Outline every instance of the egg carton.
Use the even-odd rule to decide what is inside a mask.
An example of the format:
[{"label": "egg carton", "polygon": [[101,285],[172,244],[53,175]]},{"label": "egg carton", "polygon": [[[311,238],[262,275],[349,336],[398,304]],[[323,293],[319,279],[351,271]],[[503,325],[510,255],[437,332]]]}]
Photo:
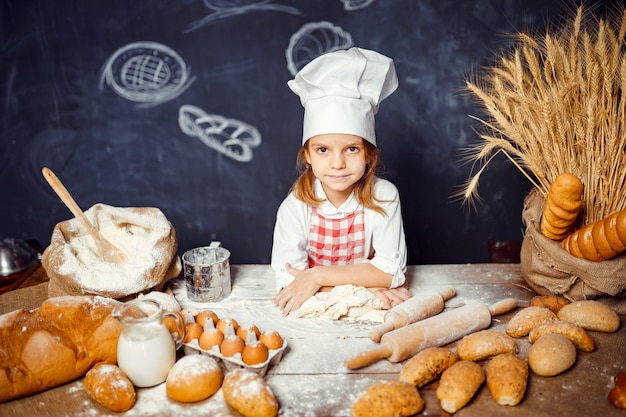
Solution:
[{"label": "egg carton", "polygon": [[234,356],[230,357],[223,356],[220,352],[218,346],[214,346],[209,350],[202,349],[199,344],[197,339],[194,339],[189,342],[183,344],[183,347],[185,355],[196,354],[204,354],[212,357],[217,360],[226,372],[237,369],[246,369],[257,373],[261,376],[264,376],[270,366],[274,366],[278,364],[282,358],[283,353],[288,344],[283,338],[283,345],[278,349],[270,349],[268,352],[268,359],[261,363],[254,365],[245,364],[242,359],[241,353],[236,353]]}]

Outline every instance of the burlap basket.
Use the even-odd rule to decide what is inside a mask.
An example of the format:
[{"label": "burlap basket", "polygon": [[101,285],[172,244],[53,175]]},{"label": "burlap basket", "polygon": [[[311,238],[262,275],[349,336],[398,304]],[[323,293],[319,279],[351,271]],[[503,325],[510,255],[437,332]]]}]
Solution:
[{"label": "burlap basket", "polygon": [[595,299],[611,306],[619,313],[626,314],[626,253],[620,255],[613,259],[600,262],[595,262],[577,258],[567,252],[557,242],[543,236],[540,230],[540,221],[544,206],[545,200],[541,193],[536,189],[531,191],[524,201],[524,208],[522,214],[522,219],[526,228],[521,249],[520,258],[522,274],[526,282],[538,293],[543,295],[554,294],[563,296],[571,301],[587,299]]}]

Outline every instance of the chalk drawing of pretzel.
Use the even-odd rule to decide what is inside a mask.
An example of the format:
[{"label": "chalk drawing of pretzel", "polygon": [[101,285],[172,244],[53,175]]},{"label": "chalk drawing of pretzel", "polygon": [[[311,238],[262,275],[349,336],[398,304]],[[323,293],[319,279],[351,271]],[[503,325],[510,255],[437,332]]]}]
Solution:
[{"label": "chalk drawing of pretzel", "polygon": [[239,162],[249,162],[253,156],[252,148],[261,144],[261,136],[259,132],[255,127],[235,119],[231,119],[218,115],[211,115],[207,114],[202,110],[195,106],[189,105],[182,105],[179,111],[179,125],[181,129],[186,135],[198,138],[207,146]]}]

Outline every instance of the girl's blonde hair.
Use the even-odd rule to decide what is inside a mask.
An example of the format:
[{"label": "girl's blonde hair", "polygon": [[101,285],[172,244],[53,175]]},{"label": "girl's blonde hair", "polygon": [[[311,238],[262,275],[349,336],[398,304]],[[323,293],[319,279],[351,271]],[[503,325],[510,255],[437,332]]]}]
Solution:
[{"label": "girl's blonde hair", "polygon": [[[365,147],[366,170],[364,174],[354,186],[354,193],[359,203],[365,207],[373,210],[384,216],[387,215],[384,209],[378,203],[383,201],[376,198],[374,194],[374,186],[376,171],[379,161],[379,152],[377,147],[367,141],[363,140]],[[298,199],[310,206],[315,207],[319,206],[324,200],[316,197],[314,187],[315,177],[311,167],[306,161],[305,153],[309,144],[308,140],[299,150],[297,157],[297,167],[300,174],[290,189]]]}]

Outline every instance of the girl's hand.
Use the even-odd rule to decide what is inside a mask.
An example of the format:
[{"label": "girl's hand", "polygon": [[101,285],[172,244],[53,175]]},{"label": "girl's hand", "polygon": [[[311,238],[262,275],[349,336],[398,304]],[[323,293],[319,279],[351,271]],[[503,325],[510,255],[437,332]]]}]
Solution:
[{"label": "girl's hand", "polygon": [[290,312],[298,309],[305,301],[316,293],[321,287],[314,278],[314,274],[313,269],[300,270],[293,268],[290,264],[286,264],[286,270],[296,278],[286,287],[281,290],[273,299],[274,304],[279,307],[282,311],[283,316],[287,316]]},{"label": "girl's hand", "polygon": [[394,289],[384,288],[368,288],[368,290],[377,296],[384,304],[385,308],[389,309],[396,305],[400,304],[401,302],[405,301],[411,297],[411,294],[409,290],[403,287],[392,288]]}]

